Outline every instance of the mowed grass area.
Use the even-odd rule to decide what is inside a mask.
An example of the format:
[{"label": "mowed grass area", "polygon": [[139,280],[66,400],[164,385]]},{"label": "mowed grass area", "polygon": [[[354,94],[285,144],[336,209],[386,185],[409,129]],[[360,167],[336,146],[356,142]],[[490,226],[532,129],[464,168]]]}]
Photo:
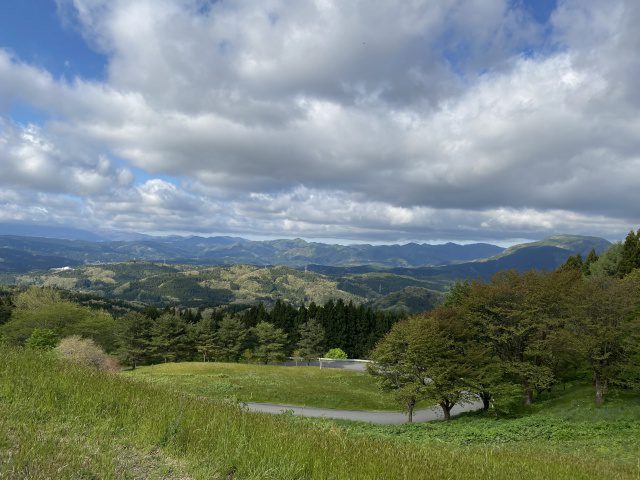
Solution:
[{"label": "mowed grass area", "polygon": [[143,367],[123,373],[132,378],[145,380],[160,385],[168,385],[187,393],[214,398],[231,398],[246,402],[259,402],[331,408],[365,410],[400,410],[401,408],[392,395],[380,391],[374,378],[366,373],[325,368],[301,366],[291,367],[229,363],[183,362],[185,363],[169,363]]},{"label": "mowed grass area", "polygon": [[423,446],[445,443],[452,446],[491,446],[495,451],[548,453],[552,459],[555,455],[570,455],[580,458],[592,458],[605,461],[619,468],[626,468],[640,479],[640,393],[611,390],[603,407],[595,407],[593,386],[584,384],[559,385],[552,392],[543,394],[533,406],[509,418],[497,418],[491,413],[478,412],[465,414],[450,422],[439,422],[423,425],[377,426],[357,423],[341,422],[341,426],[349,432],[384,439],[400,440]]},{"label": "mowed grass area", "polygon": [[92,371],[62,362],[52,355],[0,347],[0,478],[21,479],[120,479],[124,478],[209,479],[357,480],[362,479],[455,479],[480,478],[503,479],[627,479],[636,477],[632,469],[602,460],[537,450],[534,445],[527,451],[509,451],[482,446],[426,445],[350,433],[332,423],[312,425],[293,417],[252,414],[223,402],[181,394],[162,386],[133,381],[123,376]]}]

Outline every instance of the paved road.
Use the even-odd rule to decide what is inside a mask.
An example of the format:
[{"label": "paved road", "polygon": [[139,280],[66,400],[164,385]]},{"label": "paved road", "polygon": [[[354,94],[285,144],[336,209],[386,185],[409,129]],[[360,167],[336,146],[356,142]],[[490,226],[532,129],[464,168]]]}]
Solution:
[{"label": "paved road", "polygon": [[[307,407],[294,406],[263,403],[254,403],[250,402],[245,404],[250,411],[274,414],[280,414],[291,410],[295,415],[299,415],[307,417],[319,417],[366,422],[378,424],[399,424],[407,422],[407,415],[400,412],[362,411]],[[418,410],[414,412],[413,422],[427,422],[437,420],[441,420],[443,417],[441,407],[430,407],[432,408]],[[452,415],[457,415],[464,412],[473,411],[482,408],[482,402],[478,401],[461,405],[456,405],[452,410]]]}]

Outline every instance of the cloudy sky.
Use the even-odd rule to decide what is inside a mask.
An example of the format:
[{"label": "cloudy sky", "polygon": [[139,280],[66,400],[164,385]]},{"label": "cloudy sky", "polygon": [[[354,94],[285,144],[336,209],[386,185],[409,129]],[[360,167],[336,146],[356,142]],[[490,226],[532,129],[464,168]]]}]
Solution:
[{"label": "cloudy sky", "polygon": [[616,240],[640,223],[640,7],[638,0],[308,0],[25,0],[0,3],[0,220],[155,233],[237,234],[253,238],[296,237],[350,241],[454,241],[534,239],[554,233],[593,234]]}]

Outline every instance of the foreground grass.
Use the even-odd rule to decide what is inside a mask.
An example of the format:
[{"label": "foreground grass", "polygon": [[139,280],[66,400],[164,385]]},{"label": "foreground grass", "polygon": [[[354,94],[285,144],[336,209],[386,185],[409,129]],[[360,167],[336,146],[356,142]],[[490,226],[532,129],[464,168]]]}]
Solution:
[{"label": "foreground grass", "polygon": [[313,479],[429,479],[480,478],[504,479],[521,478],[541,479],[634,478],[634,471],[607,462],[535,451],[513,452],[479,447],[425,446],[349,434],[334,424],[311,426],[292,418],[247,413],[233,406],[189,395],[181,395],[169,389],[129,380],[121,376],[98,373],[60,362],[51,355],[0,348],[0,478],[56,479],[81,478]]},{"label": "foreground grass", "polygon": [[394,400],[392,395],[381,392],[372,376],[364,373],[334,369],[311,367],[290,367],[227,363],[183,362],[185,363],[170,363],[144,367],[125,373],[133,378],[142,379],[161,385],[170,385],[185,392],[212,398],[232,398],[246,402],[261,402],[331,408],[366,410],[400,410],[399,404]]},{"label": "foreground grass", "polygon": [[507,452],[547,452],[551,455],[568,454],[581,458],[596,458],[628,469],[640,479],[640,394],[611,390],[603,407],[596,407],[593,400],[593,386],[578,384],[561,386],[551,393],[542,395],[532,407],[511,418],[497,418],[491,413],[478,412],[462,415],[453,422],[439,422],[423,425],[379,426],[344,422],[340,425],[349,432],[385,439],[401,440],[424,446],[444,443],[454,446],[466,446],[491,445],[495,448]]}]

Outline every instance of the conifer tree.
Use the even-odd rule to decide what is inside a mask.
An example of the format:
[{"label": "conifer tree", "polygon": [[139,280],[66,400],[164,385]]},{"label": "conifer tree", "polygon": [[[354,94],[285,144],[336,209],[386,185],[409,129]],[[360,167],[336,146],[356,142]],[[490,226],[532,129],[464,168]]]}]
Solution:
[{"label": "conifer tree", "polygon": [[134,312],[130,312],[120,319],[118,335],[118,356],[123,363],[129,365],[134,369],[140,364],[149,361],[151,347],[152,343],[151,334],[153,322],[149,317],[141,313]]},{"label": "conifer tree", "polygon": [[309,363],[313,359],[315,359],[321,356],[324,350],[325,340],[325,335],[324,328],[315,319],[311,319],[300,326],[299,333],[300,339],[298,342],[298,351],[300,356]]},{"label": "conifer tree", "polygon": [[245,326],[240,319],[236,317],[226,316],[221,320],[213,337],[213,344],[212,357],[218,360],[236,362],[239,360],[245,345],[248,332]]},{"label": "conifer tree", "polygon": [[251,329],[257,340],[257,347],[255,348],[254,355],[258,360],[265,364],[275,361],[280,361],[284,359],[284,348],[287,342],[287,337],[283,330],[276,328],[273,324],[266,322],[261,322]]}]

